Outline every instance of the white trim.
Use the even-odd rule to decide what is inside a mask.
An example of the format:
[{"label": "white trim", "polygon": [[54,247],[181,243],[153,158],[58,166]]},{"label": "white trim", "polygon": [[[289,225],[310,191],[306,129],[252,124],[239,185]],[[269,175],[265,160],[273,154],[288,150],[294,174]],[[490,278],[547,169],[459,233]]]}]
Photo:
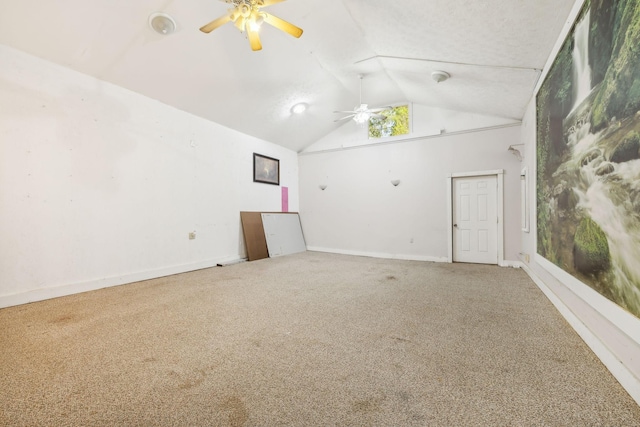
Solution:
[{"label": "white trim", "polygon": [[535,261],[575,294],[588,304],[601,315],[636,342],[640,345],[640,319],[628,312],[593,289],[546,259],[539,254],[535,254]]},{"label": "white trim", "polygon": [[523,269],[551,302],[570,325],[589,347],[607,368],[616,379],[636,402],[640,405],[640,379],[635,376],[608,347],[600,338],[591,331],[589,327],[578,318],[571,310],[527,265],[523,264]]},{"label": "white trim", "polygon": [[230,262],[239,258],[237,257],[228,257],[223,259],[203,261],[164,268],[133,273],[117,276],[108,277],[52,287],[37,289],[15,294],[4,295],[0,296],[0,308],[8,307],[55,298],[115,286],[182,273],[213,267],[220,263]]},{"label": "white trim", "polygon": [[416,261],[439,262],[444,263],[448,262],[446,258],[442,257],[436,257],[417,255],[399,254],[395,254],[375,252],[356,251],[312,246],[308,246],[306,250],[311,251],[340,254],[345,255],[361,256],[375,258]]},{"label": "white trim", "polygon": [[525,166],[521,171],[520,177],[521,183],[520,190],[521,206],[520,204],[521,214],[521,230],[527,233],[531,232],[530,231],[530,220],[529,207],[530,203],[529,198],[529,183],[528,168]]},{"label": "white trim", "polygon": [[519,261],[507,260],[502,261],[504,262],[499,263],[499,266],[502,267],[521,268],[523,267],[523,263]]},{"label": "white trim", "polygon": [[496,170],[478,171],[474,172],[470,172],[452,173],[447,175],[447,177],[455,178],[462,177],[475,177],[497,175],[501,175],[505,174],[503,169],[498,169]]},{"label": "white trim", "polygon": [[447,226],[449,231],[447,241],[447,263],[453,263],[453,193],[453,178],[450,173],[447,177],[447,189],[446,193],[447,197]]},{"label": "white trim", "polygon": [[498,217],[497,236],[497,265],[502,266],[506,265],[504,258],[504,169],[481,171],[472,172],[452,173],[447,175],[447,218],[449,230],[448,237],[448,251],[447,262],[453,262],[453,224],[452,220],[453,216],[453,179],[463,177],[497,176],[497,213]]},{"label": "white trim", "polygon": [[[495,130],[513,127],[519,127],[523,124],[520,122],[515,123],[500,125],[450,132],[428,135],[421,135],[387,141],[389,140],[361,144],[349,146],[310,151],[303,151],[297,152],[298,156],[302,156],[319,154],[342,151],[380,146],[408,142],[412,142],[430,139],[446,137]],[[393,137],[397,139],[401,137]],[[371,141],[368,138],[367,141]]]}]

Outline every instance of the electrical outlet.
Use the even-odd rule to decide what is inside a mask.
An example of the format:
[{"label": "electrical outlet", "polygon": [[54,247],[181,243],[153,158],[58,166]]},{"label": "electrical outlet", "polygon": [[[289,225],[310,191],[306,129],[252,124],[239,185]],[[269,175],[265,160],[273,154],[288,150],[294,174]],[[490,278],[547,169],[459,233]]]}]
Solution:
[{"label": "electrical outlet", "polygon": [[188,236],[189,238],[189,240],[194,240],[196,237],[196,232],[194,231],[195,232],[190,232]]}]

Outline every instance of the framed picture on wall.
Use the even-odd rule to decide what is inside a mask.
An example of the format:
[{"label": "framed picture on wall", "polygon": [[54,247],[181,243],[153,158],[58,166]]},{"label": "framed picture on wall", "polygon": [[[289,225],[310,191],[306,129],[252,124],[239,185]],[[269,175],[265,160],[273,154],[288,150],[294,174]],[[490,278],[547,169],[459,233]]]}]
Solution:
[{"label": "framed picture on wall", "polygon": [[274,158],[255,153],[253,153],[253,181],[268,184],[279,185],[280,178],[279,169],[279,160]]}]

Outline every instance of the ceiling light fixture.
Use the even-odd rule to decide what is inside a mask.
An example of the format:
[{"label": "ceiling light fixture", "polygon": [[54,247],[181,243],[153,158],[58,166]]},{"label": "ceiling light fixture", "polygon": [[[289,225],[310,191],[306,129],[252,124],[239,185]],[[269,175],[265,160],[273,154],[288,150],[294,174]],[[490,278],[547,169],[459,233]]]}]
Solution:
[{"label": "ceiling light fixture", "polygon": [[149,20],[149,24],[152,29],[156,32],[162,35],[168,35],[174,32],[176,28],[176,24],[174,20],[168,14],[157,12],[150,15]]},{"label": "ceiling light fixture", "polygon": [[368,108],[368,104],[361,104],[359,107],[354,110],[355,114],[353,118],[353,119],[356,123],[360,125],[364,124],[369,121],[370,117],[371,119],[371,114]]},{"label": "ceiling light fixture", "polygon": [[296,104],[291,108],[291,112],[295,114],[299,114],[303,113],[306,110],[307,106],[305,103],[299,103],[297,104]]},{"label": "ceiling light fixture", "polygon": [[433,80],[437,82],[438,83],[448,80],[451,76],[447,72],[441,71],[433,71],[431,74]]}]

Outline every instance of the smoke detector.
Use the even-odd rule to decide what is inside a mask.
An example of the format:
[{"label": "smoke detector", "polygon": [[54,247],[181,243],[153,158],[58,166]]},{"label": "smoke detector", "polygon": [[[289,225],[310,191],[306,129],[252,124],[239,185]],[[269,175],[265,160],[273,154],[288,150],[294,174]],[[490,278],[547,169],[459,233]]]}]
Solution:
[{"label": "smoke detector", "polygon": [[432,79],[438,83],[448,80],[451,76],[447,72],[441,71],[433,71],[431,74]]}]

